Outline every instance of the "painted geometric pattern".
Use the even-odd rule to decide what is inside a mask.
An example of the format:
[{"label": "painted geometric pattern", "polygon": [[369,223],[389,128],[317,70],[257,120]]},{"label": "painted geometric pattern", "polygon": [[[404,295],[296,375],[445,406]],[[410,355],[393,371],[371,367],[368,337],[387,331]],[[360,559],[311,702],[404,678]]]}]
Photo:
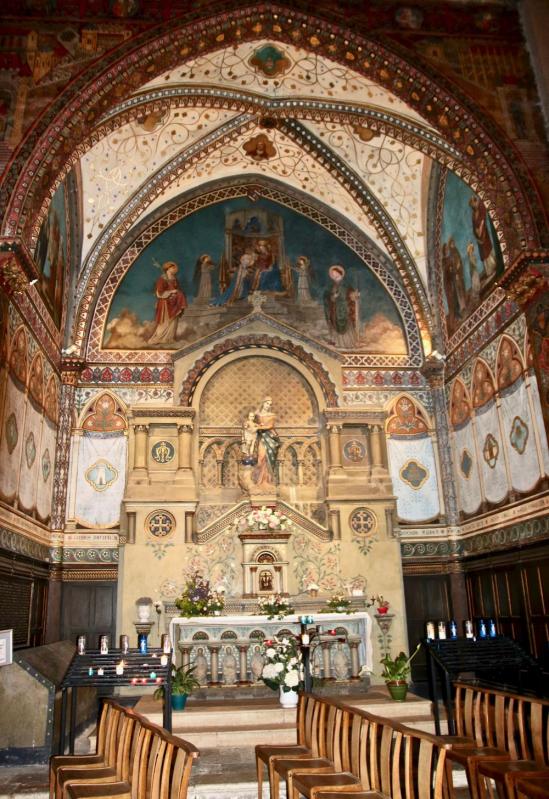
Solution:
[{"label": "painted geometric pattern", "polygon": [[30,470],[35,460],[36,456],[36,445],[34,435],[32,431],[29,434],[25,443],[25,455],[27,466]]},{"label": "painted geometric pattern", "polygon": [[148,516],[145,523],[145,530],[152,536],[156,538],[165,538],[171,535],[176,530],[176,521],[172,514],[164,510],[158,510],[160,511],[155,511]]},{"label": "painted geometric pattern", "polygon": [[95,491],[100,492],[104,491],[112,485],[118,479],[118,470],[106,460],[101,458],[87,469],[84,475],[87,482],[92,486]]},{"label": "painted geometric pattern", "polygon": [[14,413],[11,413],[7,420],[5,424],[6,438],[8,453],[11,455],[17,444],[18,440],[18,432],[17,421]]},{"label": "painted geometric pattern", "polygon": [[527,425],[518,415],[513,420],[509,438],[512,446],[521,456],[525,451],[529,435],[529,430]]},{"label": "painted geometric pattern", "polygon": [[207,448],[204,454],[201,475],[201,484],[205,487],[213,487],[217,486],[218,479],[217,476],[217,462],[214,448],[211,446]]},{"label": "painted geometric pattern", "polygon": [[230,364],[218,372],[209,382],[202,396],[200,409],[202,425],[229,426],[240,426],[248,409],[258,408],[264,397],[269,396],[273,399],[273,407],[278,426],[301,426],[314,424],[316,420],[315,402],[302,377],[291,367],[286,364],[269,357],[248,357]]},{"label": "painted geometric pattern", "polygon": [[48,448],[43,452],[41,467],[42,465],[42,475],[44,482],[47,482],[49,475],[51,471],[51,459]]},{"label": "painted geometric pattern", "polygon": [[238,461],[240,448],[238,444],[227,448],[224,456],[222,474],[222,480],[223,486],[230,487],[236,487],[238,484]]},{"label": "painted geometric pattern", "polygon": [[490,468],[495,468],[499,454],[499,445],[497,441],[490,432],[486,437],[483,448],[483,456],[485,461]]},{"label": "painted geometric pattern", "polygon": [[296,485],[298,482],[298,465],[296,452],[293,447],[288,447],[285,453],[283,466],[284,482],[291,485]]},{"label": "painted geometric pattern", "polygon": [[473,464],[473,460],[471,455],[467,449],[464,449],[461,456],[460,463],[460,468],[462,473],[467,480],[469,478],[472,470]]},{"label": "painted geometric pattern", "polygon": [[429,477],[429,470],[417,461],[412,459],[407,461],[407,463],[400,469],[400,476],[402,480],[414,490],[419,490]]},{"label": "painted geometric pattern", "polygon": [[377,528],[377,517],[372,511],[364,507],[358,507],[350,514],[349,521],[349,525],[351,529],[353,542],[357,544],[360,551],[363,555],[367,555],[371,549],[376,540],[375,535]]},{"label": "painted geometric pattern", "polygon": [[319,473],[319,464],[313,447],[308,447],[305,452],[303,459],[303,481],[304,485],[318,485],[320,476]]}]

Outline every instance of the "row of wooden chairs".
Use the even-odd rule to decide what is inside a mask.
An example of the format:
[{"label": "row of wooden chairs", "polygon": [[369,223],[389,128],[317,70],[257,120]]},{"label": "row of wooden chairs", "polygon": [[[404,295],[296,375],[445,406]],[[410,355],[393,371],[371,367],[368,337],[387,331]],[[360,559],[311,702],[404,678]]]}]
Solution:
[{"label": "row of wooden chairs", "polygon": [[309,694],[302,694],[298,705],[297,726],[298,742],[293,746],[256,745],[256,758],[258,785],[258,799],[262,799],[262,788],[264,773],[267,767],[271,799],[279,799],[281,778],[286,781],[286,799],[299,799],[300,795],[310,799],[387,799],[440,799],[447,795],[444,787],[448,774],[445,758],[450,745],[439,738],[332,700]]},{"label": "row of wooden chairs", "polygon": [[103,704],[97,732],[97,752],[92,755],[64,755],[52,757],[50,763],[50,799],[107,799],[112,796],[121,799],[186,799],[192,766],[199,753],[193,745],[167,732],[131,709],[118,705],[114,700],[106,699]]},{"label": "row of wooden chairs", "polygon": [[455,706],[456,710],[456,736],[445,736],[445,740],[452,744],[448,757],[449,764],[457,763],[466,769],[471,799],[483,799],[487,795],[497,794],[501,799],[516,799],[519,781],[524,780],[549,785],[549,701],[457,682],[456,687]]}]

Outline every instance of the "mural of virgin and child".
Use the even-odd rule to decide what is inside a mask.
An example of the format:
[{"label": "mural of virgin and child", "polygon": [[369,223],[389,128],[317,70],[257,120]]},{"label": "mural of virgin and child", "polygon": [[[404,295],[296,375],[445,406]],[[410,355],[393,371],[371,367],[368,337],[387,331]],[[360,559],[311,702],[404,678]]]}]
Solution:
[{"label": "mural of virgin and child", "polygon": [[211,304],[219,306],[224,304],[230,305],[239,300],[246,299],[253,291],[282,293],[284,289],[281,278],[280,270],[268,239],[259,239],[255,245],[254,249],[248,249],[240,258],[239,264],[226,290]]}]

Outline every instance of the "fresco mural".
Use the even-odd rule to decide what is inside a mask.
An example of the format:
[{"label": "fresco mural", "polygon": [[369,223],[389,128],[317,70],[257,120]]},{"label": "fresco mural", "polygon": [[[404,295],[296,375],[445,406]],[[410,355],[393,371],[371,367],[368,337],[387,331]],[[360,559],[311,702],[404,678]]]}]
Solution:
[{"label": "fresco mural", "polygon": [[126,274],[112,300],[103,337],[103,347],[109,349],[177,349],[251,312],[250,296],[259,293],[264,296],[263,311],[313,337],[340,349],[405,354],[407,350],[404,328],[396,305],[385,288],[354,252],[321,226],[291,210],[271,201],[241,198],[207,207],[181,220],[155,239],[140,255]]},{"label": "fresco mural", "polygon": [[65,184],[61,184],[54,195],[46,217],[41,226],[34,257],[40,276],[40,286],[42,294],[52,313],[55,322],[59,326],[61,318],[65,268],[68,262],[69,248],[67,229],[67,212]]},{"label": "fresco mural", "polygon": [[450,337],[459,326],[479,305],[493,285],[494,279],[503,272],[504,264],[494,227],[479,197],[459,178],[453,172],[448,172],[446,177],[441,238],[441,259],[447,332]]}]

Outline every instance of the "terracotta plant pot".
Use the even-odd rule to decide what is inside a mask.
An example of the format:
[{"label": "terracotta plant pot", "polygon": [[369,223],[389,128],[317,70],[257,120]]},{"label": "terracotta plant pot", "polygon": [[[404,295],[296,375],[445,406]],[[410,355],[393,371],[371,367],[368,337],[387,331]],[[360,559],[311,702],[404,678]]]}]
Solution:
[{"label": "terracotta plant pot", "polygon": [[405,701],[407,693],[408,687],[408,683],[402,679],[398,681],[390,681],[386,682],[386,684],[392,699],[396,701]]}]

